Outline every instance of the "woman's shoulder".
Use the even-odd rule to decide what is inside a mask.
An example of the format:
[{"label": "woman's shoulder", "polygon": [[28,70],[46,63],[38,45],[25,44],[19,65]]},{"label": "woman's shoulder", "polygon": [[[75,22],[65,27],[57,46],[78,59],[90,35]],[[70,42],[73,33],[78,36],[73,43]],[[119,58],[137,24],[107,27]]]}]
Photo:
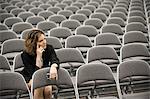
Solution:
[{"label": "woman's shoulder", "polygon": [[53,49],[53,46],[48,44],[47,45],[47,49]]}]

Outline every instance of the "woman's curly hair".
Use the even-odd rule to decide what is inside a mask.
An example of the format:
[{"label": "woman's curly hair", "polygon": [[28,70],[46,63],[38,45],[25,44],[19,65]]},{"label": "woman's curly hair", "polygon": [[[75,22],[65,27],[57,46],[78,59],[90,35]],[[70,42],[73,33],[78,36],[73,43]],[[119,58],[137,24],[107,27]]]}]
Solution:
[{"label": "woman's curly hair", "polygon": [[36,29],[32,29],[34,30],[29,31],[26,36],[25,43],[25,51],[31,55],[35,55],[36,53],[36,51],[38,39],[41,35],[42,34],[44,34],[44,32],[40,30]]}]

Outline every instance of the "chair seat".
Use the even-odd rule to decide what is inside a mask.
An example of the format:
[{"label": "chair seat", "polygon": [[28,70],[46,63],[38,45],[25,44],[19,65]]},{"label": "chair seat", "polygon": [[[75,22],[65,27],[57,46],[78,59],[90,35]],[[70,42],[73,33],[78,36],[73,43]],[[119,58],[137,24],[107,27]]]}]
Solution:
[{"label": "chair seat", "polygon": [[3,54],[5,56],[9,59],[13,59],[16,55],[20,53],[21,52],[15,52],[11,53]]},{"label": "chair seat", "polygon": [[150,92],[142,92],[144,93],[140,93],[128,94],[123,96],[123,99],[150,99]]},{"label": "chair seat", "polygon": [[82,53],[86,53],[90,47],[77,47]]},{"label": "chair seat", "polygon": [[130,60],[141,60],[150,61],[150,57],[146,56],[148,57],[144,56],[135,56],[137,57],[126,58],[125,61]]}]

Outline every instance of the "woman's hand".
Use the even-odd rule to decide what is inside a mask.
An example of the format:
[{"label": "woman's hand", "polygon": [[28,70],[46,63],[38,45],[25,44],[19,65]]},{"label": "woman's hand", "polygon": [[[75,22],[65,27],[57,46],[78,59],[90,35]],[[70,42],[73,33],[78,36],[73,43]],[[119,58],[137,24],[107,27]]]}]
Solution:
[{"label": "woman's hand", "polygon": [[44,50],[44,48],[43,48],[37,44],[37,48],[36,51],[37,57],[41,57],[40,58],[42,57],[42,54]]},{"label": "woman's hand", "polygon": [[52,79],[57,80],[58,78],[57,70],[57,66],[56,65],[58,64],[52,64],[50,70],[50,79]]},{"label": "woman's hand", "polygon": [[38,45],[37,44],[36,55],[37,53],[36,60],[36,67],[37,65],[40,69],[43,65],[43,63],[42,54],[44,50],[43,48]]}]

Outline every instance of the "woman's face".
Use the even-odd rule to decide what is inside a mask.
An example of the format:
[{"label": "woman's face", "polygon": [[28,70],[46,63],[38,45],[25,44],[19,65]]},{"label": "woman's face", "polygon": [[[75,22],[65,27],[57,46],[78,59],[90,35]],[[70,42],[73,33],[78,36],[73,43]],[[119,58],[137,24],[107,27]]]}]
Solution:
[{"label": "woman's face", "polygon": [[37,45],[40,47],[44,48],[45,50],[46,46],[46,39],[44,34],[41,34],[39,38],[38,39]]}]

